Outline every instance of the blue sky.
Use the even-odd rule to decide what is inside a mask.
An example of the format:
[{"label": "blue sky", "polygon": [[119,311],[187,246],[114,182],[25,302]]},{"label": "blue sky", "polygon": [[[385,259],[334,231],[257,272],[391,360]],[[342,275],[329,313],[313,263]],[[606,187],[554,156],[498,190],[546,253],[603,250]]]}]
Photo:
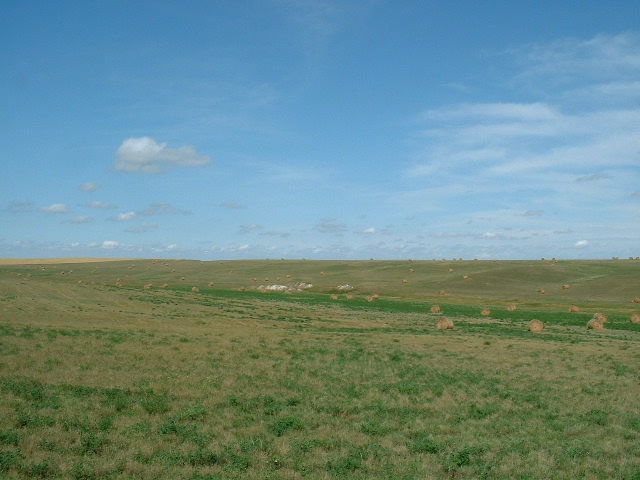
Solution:
[{"label": "blue sky", "polygon": [[0,257],[120,257],[222,259],[255,258],[383,259],[480,258],[606,258],[640,256],[640,3],[636,1],[385,1],[381,0],[141,1],[8,1],[0,7],[0,140]]}]

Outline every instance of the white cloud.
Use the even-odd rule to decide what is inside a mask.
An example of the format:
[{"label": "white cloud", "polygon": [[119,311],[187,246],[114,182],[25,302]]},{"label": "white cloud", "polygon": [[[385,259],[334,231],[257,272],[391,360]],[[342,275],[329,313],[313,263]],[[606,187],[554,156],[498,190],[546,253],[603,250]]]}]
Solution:
[{"label": "white cloud", "polygon": [[99,190],[101,187],[98,183],[94,182],[88,182],[81,184],[79,187],[80,190],[88,192],[93,192]]},{"label": "white cloud", "polygon": [[198,154],[194,147],[186,146],[176,149],[166,148],[168,143],[159,143],[153,139],[148,137],[132,138],[124,141],[116,152],[115,170],[156,174],[165,172],[176,166],[189,167],[198,167],[205,166],[211,163],[211,157]]},{"label": "white cloud", "polygon": [[136,218],[137,217],[137,213],[132,211],[131,212],[121,213],[117,215],[116,220],[118,221],[130,221]]},{"label": "white cloud", "polygon": [[120,243],[116,241],[104,240],[101,246],[106,249],[116,248],[120,246]]},{"label": "white cloud", "polygon": [[68,207],[64,204],[53,204],[46,207],[41,207],[40,211],[48,213],[69,213],[69,211]]},{"label": "white cloud", "polygon": [[180,247],[176,244],[171,244],[167,246],[166,250],[169,251],[175,250],[179,248]]},{"label": "white cloud", "polygon": [[579,240],[573,245],[577,248],[584,248],[588,246],[589,246],[589,242],[586,240]]}]

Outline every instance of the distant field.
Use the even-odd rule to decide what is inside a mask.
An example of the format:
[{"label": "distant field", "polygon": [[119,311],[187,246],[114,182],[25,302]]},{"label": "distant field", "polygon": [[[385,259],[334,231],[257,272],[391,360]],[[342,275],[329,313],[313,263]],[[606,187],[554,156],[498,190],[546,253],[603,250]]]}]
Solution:
[{"label": "distant field", "polygon": [[71,264],[82,263],[98,263],[112,261],[117,261],[128,260],[126,259],[96,258],[56,258],[34,259],[24,259],[4,258],[0,258],[0,265],[39,265],[60,264],[67,263]]},{"label": "distant field", "polygon": [[[177,478],[182,479],[439,479],[443,478],[532,479],[640,479],[640,325],[630,320],[640,309],[640,260],[434,261],[319,261],[297,260],[227,261],[64,259],[59,261],[25,260],[0,264],[0,478],[129,479]],[[585,326],[597,311],[609,317],[603,330],[588,330]],[[443,316],[454,320],[453,330],[438,330],[437,323]],[[545,323],[542,333],[529,332],[528,323],[535,318]]]}]

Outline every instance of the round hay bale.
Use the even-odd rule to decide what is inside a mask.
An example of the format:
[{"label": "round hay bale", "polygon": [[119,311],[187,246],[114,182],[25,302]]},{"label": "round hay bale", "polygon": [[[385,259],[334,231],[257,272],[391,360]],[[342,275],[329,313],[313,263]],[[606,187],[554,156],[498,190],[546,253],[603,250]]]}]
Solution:
[{"label": "round hay bale", "polygon": [[191,288],[192,292],[199,292],[199,288],[195,286]]},{"label": "round hay bale", "polygon": [[595,313],[593,319],[594,319],[604,324],[605,323],[608,321],[608,316],[602,313]]},{"label": "round hay bale", "polygon": [[517,306],[514,304],[510,304],[507,308],[508,311],[515,311],[517,310]]},{"label": "round hay bale", "polygon": [[447,329],[453,329],[454,325],[453,320],[446,318],[443,317],[438,320],[437,324],[437,328],[446,330]]},{"label": "round hay bale", "polygon": [[431,312],[434,313],[441,313],[441,307],[438,305],[433,305],[431,308]]},{"label": "round hay bale", "polygon": [[580,312],[580,308],[578,306],[572,305],[569,310],[570,313],[578,313]]},{"label": "round hay bale", "polygon": [[546,294],[546,290],[544,289],[539,289],[538,292],[540,294]]},{"label": "round hay bale", "polygon": [[470,277],[467,275],[463,275],[463,280],[468,280]]},{"label": "round hay bale", "polygon": [[639,297],[635,297],[632,299],[632,303],[636,304],[640,303],[640,299]]},{"label": "round hay bale", "polygon": [[445,291],[444,290],[440,290],[436,293],[440,296],[444,296],[445,295]]},{"label": "round hay bale", "polygon": [[214,282],[210,281],[208,284],[209,287],[213,287],[214,286]]},{"label": "round hay bale", "polygon": [[247,289],[243,286],[241,287],[239,287],[239,291],[244,291]]},{"label": "round hay bale", "polygon": [[484,308],[483,310],[482,308],[481,315],[484,316],[489,316],[491,312],[490,313],[490,309],[486,308]]},{"label": "round hay bale", "polygon": [[366,298],[367,302],[371,302],[374,301],[374,297],[372,296],[367,296]]},{"label": "round hay bale", "polygon": [[634,313],[631,317],[631,322],[633,323],[640,324],[640,314],[636,313]]},{"label": "round hay bale", "polygon": [[407,284],[408,282],[408,280],[404,279],[402,281],[403,284]]},{"label": "round hay bale", "polygon": [[530,322],[528,327],[530,332],[541,332],[544,328],[544,323],[539,320],[535,319]]},{"label": "round hay bale", "polygon": [[587,328],[593,330],[600,330],[604,328],[604,324],[594,318],[593,318],[587,323]]},{"label": "round hay bale", "polygon": [[349,294],[346,296],[347,300],[351,300],[355,297],[351,294]]},{"label": "round hay bale", "polygon": [[332,294],[331,297],[332,300],[338,300],[338,298],[339,298],[337,294]]},{"label": "round hay bale", "polygon": [[564,290],[566,290],[570,289],[570,286],[567,284],[563,284],[561,288]]}]

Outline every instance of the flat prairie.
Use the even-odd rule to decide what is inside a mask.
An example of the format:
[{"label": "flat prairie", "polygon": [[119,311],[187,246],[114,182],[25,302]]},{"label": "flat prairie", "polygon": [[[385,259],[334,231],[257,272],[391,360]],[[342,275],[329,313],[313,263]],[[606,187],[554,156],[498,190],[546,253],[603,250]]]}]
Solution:
[{"label": "flat prairie", "polygon": [[[640,326],[629,319],[640,311],[640,260],[596,260],[476,261],[472,260],[336,261],[286,260],[234,261],[63,259],[52,261],[23,259],[9,262],[0,259],[0,478],[121,479],[440,479],[444,478],[529,479],[640,479]],[[587,323],[598,312],[609,317],[602,330],[587,330]],[[442,317],[453,319],[453,329],[437,329]],[[545,324],[541,332],[528,331],[534,318]]]}]

